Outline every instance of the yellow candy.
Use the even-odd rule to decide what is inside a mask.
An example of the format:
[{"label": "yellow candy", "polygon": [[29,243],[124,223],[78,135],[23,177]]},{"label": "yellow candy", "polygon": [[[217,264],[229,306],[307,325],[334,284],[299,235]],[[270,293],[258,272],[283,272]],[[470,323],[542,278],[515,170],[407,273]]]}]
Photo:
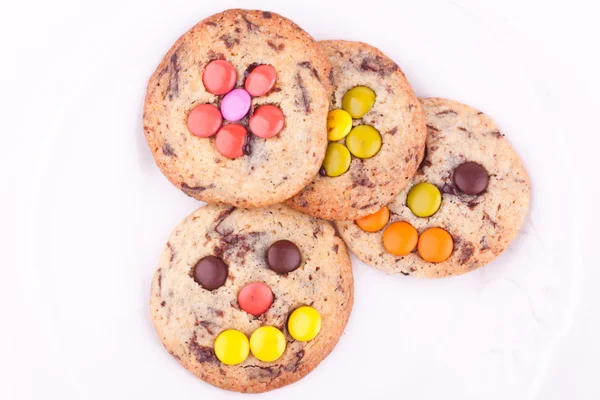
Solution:
[{"label": "yellow candy", "polygon": [[231,330],[226,330],[220,333],[217,337],[214,344],[214,349],[216,357],[223,363],[229,365],[235,365],[244,361],[247,357],[249,353],[249,341],[245,334],[237,330],[229,329]]},{"label": "yellow candy", "polygon": [[349,151],[356,157],[365,159],[373,157],[380,150],[382,143],[381,135],[379,133],[375,128],[369,125],[358,125],[352,129],[346,138],[346,145]]},{"label": "yellow candy", "polygon": [[342,107],[355,119],[361,119],[367,112],[371,110],[375,103],[376,96],[374,91],[365,86],[357,86],[347,91],[343,97],[342,102]]},{"label": "yellow candy", "polygon": [[350,131],[352,127],[352,118],[349,113],[340,109],[336,109],[328,112],[327,123],[328,141],[336,141],[342,139],[347,136]]},{"label": "yellow candy", "polygon": [[303,306],[293,311],[288,320],[288,330],[293,338],[299,341],[309,341],[316,337],[321,328],[321,318],[318,312],[314,308],[307,306]]},{"label": "yellow candy", "polygon": [[250,348],[254,356],[261,361],[266,362],[271,362],[276,360],[282,356],[286,347],[286,342],[285,337],[280,330],[272,326],[262,326],[255,330],[250,337]]},{"label": "yellow candy", "polygon": [[423,182],[412,187],[409,192],[407,198],[407,204],[409,208],[413,213],[415,215],[419,217],[428,217],[434,214],[439,208],[441,204],[441,194],[438,188],[431,183]]},{"label": "yellow candy", "polygon": [[351,161],[351,156],[349,150],[344,145],[337,143],[329,143],[327,147],[326,154],[323,162],[323,166],[328,176],[333,177],[339,176],[345,173],[349,169]]}]

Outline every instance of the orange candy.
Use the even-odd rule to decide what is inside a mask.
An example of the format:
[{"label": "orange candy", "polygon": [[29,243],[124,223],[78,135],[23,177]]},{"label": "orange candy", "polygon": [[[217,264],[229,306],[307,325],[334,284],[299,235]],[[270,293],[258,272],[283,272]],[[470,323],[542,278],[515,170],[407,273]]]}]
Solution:
[{"label": "orange candy", "polygon": [[403,222],[396,222],[388,226],[383,233],[383,244],[386,250],[392,254],[398,256],[406,255],[412,252],[417,245],[418,239],[418,232],[411,224],[401,221]]},{"label": "orange candy", "polygon": [[375,213],[364,217],[359,219],[355,221],[359,227],[363,230],[367,232],[374,232],[378,231],[384,227],[387,223],[389,219],[389,210],[386,206],[381,209]]},{"label": "orange candy", "polygon": [[205,138],[214,135],[220,128],[222,121],[222,117],[218,108],[211,104],[200,104],[192,109],[188,115],[187,124],[191,133],[197,136]]},{"label": "orange candy", "polygon": [[229,124],[222,127],[217,133],[215,142],[217,150],[224,156],[233,159],[243,155],[243,147],[245,142],[247,131],[242,125],[236,124]]},{"label": "orange candy", "polygon": [[453,240],[450,234],[445,229],[435,227],[425,230],[420,236],[418,243],[418,251],[421,257],[426,261],[435,263],[444,261],[449,258],[453,250]]},{"label": "orange candy", "polygon": [[265,105],[256,109],[249,121],[249,128],[256,136],[267,139],[276,135],[283,129],[284,123],[284,116],[282,111],[278,107],[271,105]]},{"label": "orange candy", "polygon": [[203,74],[203,83],[208,92],[217,95],[222,95],[227,93],[232,90],[236,83],[237,75],[234,67],[226,60],[213,60],[206,67]]},{"label": "orange candy", "polygon": [[245,81],[245,88],[248,93],[253,96],[261,96],[269,92],[275,84],[277,76],[274,66],[262,64],[256,67],[249,74]]}]

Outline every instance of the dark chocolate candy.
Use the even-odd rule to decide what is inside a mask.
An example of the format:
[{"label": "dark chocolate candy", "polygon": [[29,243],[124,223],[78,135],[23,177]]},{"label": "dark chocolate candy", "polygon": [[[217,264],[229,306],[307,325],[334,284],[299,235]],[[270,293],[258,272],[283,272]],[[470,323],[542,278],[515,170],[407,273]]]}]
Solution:
[{"label": "dark chocolate candy", "polygon": [[228,274],[228,268],[221,258],[213,256],[207,256],[197,262],[193,270],[193,279],[205,289],[212,291],[222,286],[226,281]]},{"label": "dark chocolate candy", "polygon": [[293,271],[299,267],[301,262],[301,255],[297,246],[289,240],[281,240],[272,244],[267,251],[267,263],[270,269],[279,274],[285,274]]},{"label": "dark chocolate candy", "polygon": [[488,174],[484,167],[479,164],[472,162],[466,162],[459,165],[454,171],[453,179],[457,188],[464,193],[470,195],[477,195],[482,193],[487,188],[489,180]]}]

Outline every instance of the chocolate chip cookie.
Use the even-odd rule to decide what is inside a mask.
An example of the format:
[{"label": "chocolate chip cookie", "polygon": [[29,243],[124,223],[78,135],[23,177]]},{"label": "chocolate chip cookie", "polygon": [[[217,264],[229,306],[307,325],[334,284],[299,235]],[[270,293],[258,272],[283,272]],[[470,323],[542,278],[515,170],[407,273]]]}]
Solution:
[{"label": "chocolate chip cookie", "polygon": [[530,184],[527,172],[516,153],[491,119],[481,112],[469,106],[448,99],[429,98],[421,100],[427,117],[428,133],[426,155],[411,183],[386,207],[371,215],[353,222],[345,221],[336,223],[342,237],[353,252],[366,263],[385,272],[431,278],[462,274],[487,264],[503,251],[516,236],[527,213],[530,199]]},{"label": "chocolate chip cookie", "polygon": [[331,66],[321,47],[295,23],[273,12],[233,9],[206,18],[180,37],[164,57],[148,83],[143,119],[145,135],[158,167],[171,182],[189,196],[208,202],[225,203],[243,207],[259,207],[281,202],[295,195],[313,179],[321,166],[327,145],[326,130],[327,107],[331,91]]},{"label": "chocolate chip cookie", "polygon": [[155,328],[166,349],[190,372],[209,383],[224,389],[242,392],[264,392],[295,382],[313,370],[333,349],[346,326],[353,303],[353,279],[350,259],[343,243],[330,224],[280,205],[257,209],[240,209],[225,205],[208,205],[195,211],[176,227],[167,243],[152,281],[150,307]]},{"label": "chocolate chip cookie", "polygon": [[420,104],[399,66],[376,48],[363,43],[336,40],[320,42],[332,64],[334,91],[331,101],[327,127],[329,143],[323,165],[318,176],[303,190],[286,203],[296,209],[320,218],[332,220],[349,220],[372,214],[390,202],[406,185],[413,176],[422,158],[426,134],[425,117]]}]

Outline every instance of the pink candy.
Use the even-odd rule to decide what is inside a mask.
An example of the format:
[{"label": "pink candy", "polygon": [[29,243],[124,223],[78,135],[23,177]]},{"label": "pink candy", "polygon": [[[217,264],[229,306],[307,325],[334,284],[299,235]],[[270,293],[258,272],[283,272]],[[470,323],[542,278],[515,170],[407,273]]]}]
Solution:
[{"label": "pink candy", "polygon": [[250,108],[251,102],[250,94],[244,89],[239,88],[231,91],[223,98],[220,109],[224,118],[229,121],[238,121],[245,117]]}]

